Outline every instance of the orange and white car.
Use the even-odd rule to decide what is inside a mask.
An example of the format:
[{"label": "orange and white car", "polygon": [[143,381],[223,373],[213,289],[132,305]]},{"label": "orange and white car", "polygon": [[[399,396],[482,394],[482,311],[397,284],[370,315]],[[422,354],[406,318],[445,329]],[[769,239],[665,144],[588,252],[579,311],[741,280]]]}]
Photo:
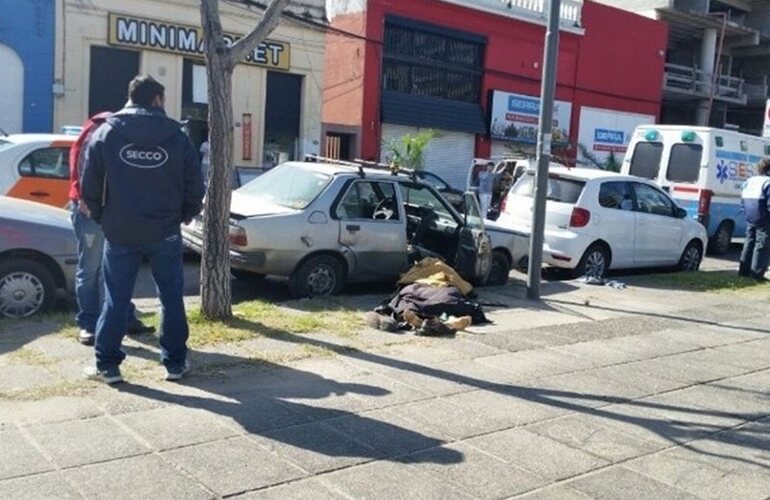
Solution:
[{"label": "orange and white car", "polygon": [[77,138],[76,136],[49,134],[17,134],[19,135],[0,136],[0,195],[34,201],[62,208],[66,206],[69,200],[69,150]]}]

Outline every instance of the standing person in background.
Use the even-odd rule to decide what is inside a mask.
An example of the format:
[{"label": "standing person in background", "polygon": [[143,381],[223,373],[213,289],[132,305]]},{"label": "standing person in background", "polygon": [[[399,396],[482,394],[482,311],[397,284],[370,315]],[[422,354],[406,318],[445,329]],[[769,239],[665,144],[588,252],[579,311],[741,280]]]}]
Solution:
[{"label": "standing person in background", "polygon": [[770,200],[770,159],[765,158],[759,161],[757,168],[757,175],[749,178],[743,185],[741,196],[743,209],[747,223],[747,229],[746,238],[740,259],[739,272],[740,276],[752,278],[763,281],[770,259],[770,208],[768,204]]},{"label": "standing person in background", "polygon": [[204,188],[198,154],[188,136],[182,131],[180,123],[167,117],[164,110],[165,88],[150,76],[136,76],[129,85],[129,104],[122,110],[109,117],[94,135],[87,148],[82,183],[82,194],[91,211],[92,218],[100,224],[105,235],[104,270],[106,298],[96,329],[96,364],[84,369],[85,376],[111,384],[123,381],[119,367],[125,357],[122,347],[123,325],[142,257],[148,258],[162,306],[161,340],[161,361],[167,369],[167,380],[180,380],[188,369],[186,341],[189,333],[183,298],[182,240],[179,225],[189,221],[201,211]]},{"label": "standing person in background", "polygon": [[[94,131],[105,122],[112,113],[104,112],[92,117],[85,122],[77,140],[70,149],[70,188],[69,195],[70,201],[71,219],[77,243],[78,259],[75,285],[78,308],[76,319],[79,329],[78,339],[80,343],[89,346],[94,344],[96,324],[102,308],[102,258],[104,243],[104,235],[99,225],[90,219],[90,211],[85,202],[81,201],[80,180],[83,167],[83,154]],[[126,330],[128,334],[153,333],[155,329],[142,323],[136,316],[136,308],[130,303],[127,317]]]},{"label": "standing person in background", "polygon": [[478,189],[481,213],[482,219],[486,219],[493,195],[493,190],[496,178],[496,174],[493,173],[494,166],[494,162],[489,162],[486,166],[484,170],[479,173],[478,178]]}]

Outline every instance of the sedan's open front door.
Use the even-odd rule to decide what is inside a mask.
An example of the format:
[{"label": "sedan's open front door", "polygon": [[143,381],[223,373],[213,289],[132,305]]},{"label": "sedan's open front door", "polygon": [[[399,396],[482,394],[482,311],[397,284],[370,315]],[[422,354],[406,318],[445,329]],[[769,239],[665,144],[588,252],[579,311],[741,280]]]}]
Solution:
[{"label": "sedan's open front door", "polygon": [[491,268],[491,244],[489,236],[485,232],[479,206],[474,193],[466,191],[464,207],[464,223],[458,231],[458,245],[454,267],[463,276],[476,283],[485,283]]}]

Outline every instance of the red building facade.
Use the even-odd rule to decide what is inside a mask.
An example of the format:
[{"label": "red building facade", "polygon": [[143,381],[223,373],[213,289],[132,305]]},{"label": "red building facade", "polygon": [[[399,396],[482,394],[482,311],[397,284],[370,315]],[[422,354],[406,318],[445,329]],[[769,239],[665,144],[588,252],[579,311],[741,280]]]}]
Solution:
[{"label": "red building facade", "polygon": [[[332,30],[327,36],[323,114],[326,148],[343,157],[385,158],[388,141],[403,133],[430,127],[441,133],[431,144],[434,162],[441,162],[440,174],[457,185],[464,172],[457,172],[471,157],[495,157],[506,151],[534,152],[531,137],[517,136],[524,129],[501,125],[493,96],[512,110],[523,105],[524,116],[536,106],[522,96],[539,99],[545,27],[535,19],[530,21],[471,7],[475,3],[456,0],[371,0],[345,3],[332,14]],[[558,153],[573,160],[578,154],[582,109],[590,108],[636,114],[657,120],[661,102],[667,30],[663,23],[600,4],[585,1],[577,26],[568,26],[560,31],[556,100],[562,102],[562,136]],[[513,135],[505,140],[496,140],[502,134]]]}]

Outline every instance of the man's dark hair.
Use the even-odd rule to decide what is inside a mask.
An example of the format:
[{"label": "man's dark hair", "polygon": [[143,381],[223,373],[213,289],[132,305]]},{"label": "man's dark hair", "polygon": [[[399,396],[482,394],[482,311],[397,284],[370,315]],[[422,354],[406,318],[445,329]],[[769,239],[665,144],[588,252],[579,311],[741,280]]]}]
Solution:
[{"label": "man's dark hair", "polygon": [[767,175],[770,171],[770,159],[767,158],[763,158],[763,159],[759,161],[757,167],[759,175]]},{"label": "man's dark hair", "polygon": [[165,87],[156,80],[151,75],[139,75],[130,82],[128,89],[128,97],[132,103],[144,107],[150,107],[157,96],[164,97]]}]

